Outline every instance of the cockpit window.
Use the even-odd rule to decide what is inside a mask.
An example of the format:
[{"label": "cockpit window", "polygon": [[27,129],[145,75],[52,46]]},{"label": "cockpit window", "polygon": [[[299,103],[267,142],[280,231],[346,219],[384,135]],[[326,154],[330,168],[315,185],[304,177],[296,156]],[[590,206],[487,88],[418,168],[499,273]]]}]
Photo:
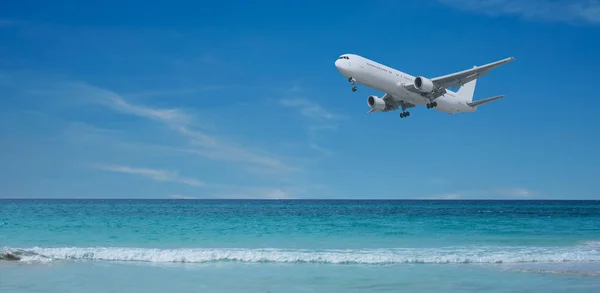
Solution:
[{"label": "cockpit window", "polygon": [[348,59],[349,61],[349,57],[347,56],[341,56],[337,59]]}]

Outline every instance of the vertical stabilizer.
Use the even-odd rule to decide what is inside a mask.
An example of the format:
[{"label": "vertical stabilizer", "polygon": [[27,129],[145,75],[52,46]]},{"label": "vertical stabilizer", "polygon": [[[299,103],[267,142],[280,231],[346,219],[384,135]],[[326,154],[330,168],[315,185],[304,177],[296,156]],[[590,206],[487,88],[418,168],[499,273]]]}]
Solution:
[{"label": "vertical stabilizer", "polygon": [[[472,81],[466,83],[459,88],[457,92],[457,98],[463,101],[470,102],[472,102],[476,85],[477,79],[473,79]],[[477,66],[472,67],[476,69]]]},{"label": "vertical stabilizer", "polygon": [[458,89],[457,94],[458,98],[463,101],[470,102],[473,100],[474,93],[477,80],[478,79],[475,79],[465,84]]}]

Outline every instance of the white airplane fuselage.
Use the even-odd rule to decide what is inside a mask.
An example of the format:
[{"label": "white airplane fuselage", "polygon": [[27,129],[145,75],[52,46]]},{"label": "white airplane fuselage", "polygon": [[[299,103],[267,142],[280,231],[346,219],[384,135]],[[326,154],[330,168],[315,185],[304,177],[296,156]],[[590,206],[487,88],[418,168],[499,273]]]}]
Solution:
[{"label": "white airplane fuselage", "polygon": [[[431,102],[428,98],[418,93],[410,91],[403,86],[405,84],[413,84],[415,77],[390,67],[354,54],[345,54],[341,56],[347,56],[347,59],[336,59],[335,65],[342,75],[349,79],[352,78],[355,82],[391,95],[396,99],[405,101],[416,105],[420,105],[424,106]],[[447,90],[445,94],[435,99],[436,105],[435,109],[439,111],[451,114],[469,112],[475,112],[477,108],[468,105],[469,100],[464,99],[456,92]]]}]

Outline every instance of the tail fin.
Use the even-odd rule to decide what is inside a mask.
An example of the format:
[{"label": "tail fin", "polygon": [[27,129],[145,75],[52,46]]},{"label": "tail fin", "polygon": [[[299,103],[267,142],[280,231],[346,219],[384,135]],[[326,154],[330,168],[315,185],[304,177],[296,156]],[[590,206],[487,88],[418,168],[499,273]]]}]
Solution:
[{"label": "tail fin", "polygon": [[[472,102],[476,85],[477,79],[473,79],[460,87],[457,92],[457,98],[464,101],[468,102]],[[476,66],[473,67],[476,68]]]}]

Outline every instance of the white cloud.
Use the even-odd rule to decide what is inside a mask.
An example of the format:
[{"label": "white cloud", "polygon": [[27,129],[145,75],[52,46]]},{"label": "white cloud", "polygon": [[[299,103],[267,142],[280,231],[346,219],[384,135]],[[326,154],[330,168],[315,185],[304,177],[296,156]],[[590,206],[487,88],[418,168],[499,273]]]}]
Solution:
[{"label": "white cloud", "polygon": [[315,135],[322,131],[330,131],[332,132],[337,130],[338,129],[338,125],[336,124],[329,124],[325,125],[312,125],[308,126],[308,130],[307,130],[309,135]]},{"label": "white cloud", "polygon": [[212,194],[212,198],[235,199],[294,199],[296,191],[293,189],[276,188],[244,187],[232,187],[232,191],[219,192]]},{"label": "white cloud", "polygon": [[247,164],[251,165],[245,168],[253,173],[269,173],[274,174],[292,172],[299,172],[303,170],[299,168],[287,165],[279,160],[270,157],[257,155],[244,149],[223,145],[219,146],[215,144],[210,147],[207,147],[202,142],[209,138],[201,138],[195,143],[206,148],[200,149],[182,149],[181,151],[202,156],[207,158],[224,161],[249,163]]},{"label": "white cloud", "polygon": [[495,191],[497,194],[510,197],[523,198],[533,198],[538,196],[538,193],[524,188],[510,188],[506,189],[499,189]]},{"label": "white cloud", "polygon": [[[14,88],[26,98],[34,98],[45,103],[38,103],[30,110],[56,119],[56,125],[60,125],[66,147],[78,161],[88,161],[93,154],[95,162],[105,162],[115,160],[106,164],[84,163],[83,167],[138,176],[161,182],[175,182],[186,185],[203,187],[197,195],[185,193],[184,197],[213,198],[263,198],[280,199],[309,197],[319,193],[313,190],[325,190],[304,177],[311,175],[304,168],[313,163],[310,159],[284,153],[280,155],[258,149],[244,141],[231,139],[217,127],[205,125],[213,121],[205,116],[197,116],[192,110],[175,107],[158,106],[127,99],[116,92],[82,82],[71,82],[59,77],[45,77],[34,74],[25,74],[18,76],[7,74],[8,80],[0,80],[8,86]],[[171,167],[162,167],[130,165],[130,162],[147,160],[151,164],[155,156],[170,157],[164,161],[175,163],[195,158],[185,157],[185,153],[216,161],[229,168],[240,168],[257,178],[250,184],[261,184],[263,187],[231,186],[230,176],[213,179],[216,174],[209,174],[211,182],[206,182],[172,171]],[[93,115],[75,122],[71,117],[82,117],[88,111]],[[107,113],[90,110],[90,105],[98,106]],[[329,151],[314,143],[311,148],[324,152]],[[129,119],[115,118],[114,114],[124,114]],[[137,121],[132,121],[132,117],[141,119],[148,123],[141,124]],[[96,115],[111,114],[110,120],[98,120],[108,118]],[[248,177],[241,180],[236,182],[248,182]],[[158,128],[156,136],[151,128]],[[172,190],[176,196],[179,190]],[[185,162],[186,167],[194,166]],[[106,121],[106,125],[96,123]],[[119,121],[126,121],[122,126]],[[217,180],[223,183],[214,184]],[[325,114],[325,118],[333,116]]]},{"label": "white cloud", "polygon": [[[297,110],[302,115],[306,118],[307,127],[308,145],[310,149],[317,151],[325,155],[330,155],[334,154],[334,151],[323,147],[317,143],[319,132],[326,131],[336,131],[338,127],[337,121],[344,119],[342,115],[335,114],[327,110],[317,103],[300,98],[293,98],[289,99],[283,99],[279,101],[280,105]],[[300,90],[294,87],[294,91],[298,91]]]},{"label": "white cloud", "polygon": [[424,198],[424,199],[441,200],[462,199],[461,198],[461,193],[457,193],[445,193],[436,195],[429,197]]},{"label": "white cloud", "polygon": [[256,151],[252,151],[249,147],[243,147],[234,143],[225,141],[214,135],[211,135],[197,129],[193,116],[180,109],[171,109],[136,105],[127,101],[119,95],[111,91],[85,84],[78,84],[73,87],[92,101],[109,107],[119,112],[149,119],[159,122],[168,127],[173,131],[187,139],[191,146],[185,150],[191,153],[197,154],[211,159],[248,164],[255,168],[266,169],[272,171],[272,173],[281,173],[297,171],[300,169],[288,165],[272,156],[260,154]]},{"label": "white cloud", "polygon": [[497,188],[493,189],[473,190],[465,190],[438,194],[431,196],[427,196],[423,199],[462,199],[466,200],[473,199],[485,199],[489,200],[500,199],[525,199],[536,198],[540,195],[538,193],[525,188]]},{"label": "white cloud", "polygon": [[298,98],[292,99],[284,99],[280,100],[280,105],[297,109],[302,115],[311,119],[322,119],[331,121],[340,119],[342,117],[330,112],[315,102],[311,102],[307,100]]},{"label": "white cloud", "polygon": [[0,19],[0,27],[5,27],[18,26],[24,24],[24,22],[22,21],[14,20],[4,19]]},{"label": "white cloud", "polygon": [[188,196],[177,194],[171,194],[167,197],[174,199],[198,199],[198,197]]},{"label": "white cloud", "polygon": [[211,91],[215,91],[233,88],[235,86],[221,85],[212,85],[210,86],[203,86],[191,88],[168,89],[160,90],[152,90],[148,91],[134,92],[123,94],[124,97],[131,98],[133,97],[138,98],[165,97],[170,97],[186,95],[200,94],[206,92]]},{"label": "white cloud", "polygon": [[303,188],[267,186],[244,186],[221,184],[207,184],[205,189],[203,189],[201,195],[192,194],[192,195],[171,194],[167,197],[181,199],[198,199],[202,198],[221,199],[292,199],[297,198],[297,195],[304,195],[308,190],[307,188]]},{"label": "white cloud", "polygon": [[478,12],[493,16],[506,15],[514,15],[533,20],[554,21],[560,21],[570,23],[600,24],[600,1],[596,0],[496,0],[438,0],[439,2],[454,6],[460,9]]},{"label": "white cloud", "polygon": [[153,180],[158,181],[166,181],[177,182],[193,186],[203,186],[206,184],[199,180],[192,178],[188,178],[179,176],[177,172],[156,169],[142,168],[138,168],[126,166],[118,165],[97,165],[96,168],[101,170],[113,172],[123,173],[137,175],[147,177]]},{"label": "white cloud", "polygon": [[96,101],[106,105],[107,105],[118,111],[125,113],[147,118],[172,125],[180,125],[178,124],[186,125],[191,123],[191,117],[180,110],[176,109],[171,109],[153,108],[131,104],[115,93],[107,90],[91,86],[83,85],[88,91],[95,91],[95,93],[101,99]]},{"label": "white cloud", "polygon": [[310,143],[310,148],[323,154],[328,155],[333,155],[334,153],[335,152],[330,149],[326,148],[320,146],[315,143]]}]

